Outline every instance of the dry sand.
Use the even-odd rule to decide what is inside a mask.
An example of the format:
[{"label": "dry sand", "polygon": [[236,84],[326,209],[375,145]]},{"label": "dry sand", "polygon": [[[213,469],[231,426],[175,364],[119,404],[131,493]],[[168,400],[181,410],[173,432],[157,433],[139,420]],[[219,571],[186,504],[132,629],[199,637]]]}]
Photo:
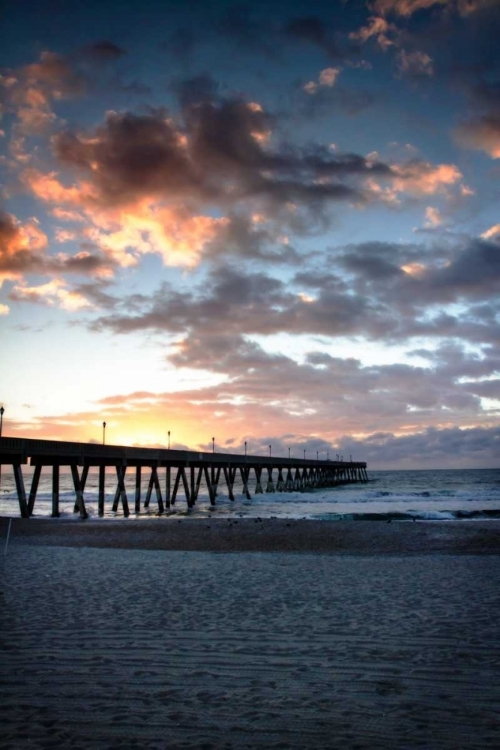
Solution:
[{"label": "dry sand", "polygon": [[374,748],[500,748],[500,523],[412,523],[272,521],[123,520],[102,522],[14,520],[7,555],[3,555],[7,525],[0,520],[0,636],[0,745],[2,749],[41,748],[249,748],[369,749]]}]

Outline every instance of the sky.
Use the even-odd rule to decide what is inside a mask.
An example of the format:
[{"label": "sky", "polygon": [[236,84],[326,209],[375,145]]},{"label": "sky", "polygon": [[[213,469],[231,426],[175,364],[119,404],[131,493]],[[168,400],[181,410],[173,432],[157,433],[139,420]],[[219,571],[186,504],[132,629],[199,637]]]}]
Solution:
[{"label": "sky", "polygon": [[364,460],[373,468],[498,467],[500,462],[500,0],[383,0],[232,2],[4,0],[0,34],[0,402],[4,406],[3,435],[100,443],[105,420],[107,443],[152,446],[176,447],[221,451],[271,454]]}]

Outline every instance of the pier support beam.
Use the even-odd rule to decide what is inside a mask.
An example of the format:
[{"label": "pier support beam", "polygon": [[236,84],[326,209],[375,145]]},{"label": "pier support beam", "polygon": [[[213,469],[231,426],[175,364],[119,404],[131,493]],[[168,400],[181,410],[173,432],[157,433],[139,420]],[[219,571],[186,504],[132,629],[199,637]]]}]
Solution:
[{"label": "pier support beam", "polygon": [[32,479],[31,487],[28,504],[28,512],[30,516],[33,514],[33,511],[38,487],[42,469],[42,465],[36,465],[35,468]]},{"label": "pier support beam", "polygon": [[248,487],[250,469],[246,467],[240,467],[240,473],[243,485],[243,493],[249,501],[251,497]]},{"label": "pier support beam", "polygon": [[116,466],[117,482],[117,487],[112,508],[113,512],[117,512],[119,502],[121,501],[125,518],[129,516],[129,508],[125,485],[125,477],[127,466]]},{"label": "pier support beam", "polygon": [[15,480],[19,504],[21,516],[23,518],[29,518],[29,514],[28,505],[26,500],[26,496],[24,483],[21,466],[20,464],[13,464],[13,469]]},{"label": "pier support beam", "polygon": [[99,474],[98,497],[98,513],[101,518],[104,514],[105,502],[105,465],[101,465],[99,468]]},{"label": "pier support beam", "polygon": [[136,466],[135,489],[135,514],[140,512],[141,486],[141,465]]},{"label": "pier support beam", "polygon": [[59,517],[60,513],[59,508],[59,476],[60,468],[58,464],[54,464],[52,468],[52,517]]},{"label": "pier support beam", "polygon": [[274,483],[272,478],[273,468],[268,468],[268,480],[266,486],[266,493],[274,493],[275,489]]},{"label": "pier support beam", "polygon": [[81,478],[80,478],[76,464],[71,464],[71,470],[74,487],[75,490],[76,500],[74,508],[74,512],[79,512],[82,519],[84,519],[88,517],[85,506],[83,494],[88,475],[89,467],[84,465]]}]

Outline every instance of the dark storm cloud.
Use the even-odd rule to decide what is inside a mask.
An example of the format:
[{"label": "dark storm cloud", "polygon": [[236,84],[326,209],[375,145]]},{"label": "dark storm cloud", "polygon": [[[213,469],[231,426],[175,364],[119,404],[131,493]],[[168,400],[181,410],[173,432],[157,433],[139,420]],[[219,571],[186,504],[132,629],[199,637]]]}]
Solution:
[{"label": "dark storm cloud", "polygon": [[[272,245],[273,239],[268,230],[260,230],[243,217],[230,222],[207,250],[208,256],[218,260],[224,257],[224,251],[237,252],[241,258],[278,262],[302,262],[302,268],[286,285],[273,274],[247,273],[234,267],[217,263],[201,287],[182,292],[164,285],[152,298],[140,301],[131,316],[126,300],[123,305],[127,312],[102,317],[94,324],[99,328],[109,328],[118,333],[150,329],[178,334],[206,335],[210,332],[236,336],[250,334],[270,335],[279,333],[328,336],[363,336],[369,339],[395,343],[423,337],[459,339],[476,344],[500,342],[500,277],[498,244],[482,240],[473,240],[436,249],[395,243],[367,243],[332,251],[329,262],[319,271],[314,268],[315,254],[298,256],[286,246]],[[449,303],[462,305],[460,311],[443,309]],[[402,268],[416,268],[415,275]]]},{"label": "dark storm cloud", "polygon": [[116,307],[119,301],[117,298],[109,294],[107,290],[109,282],[101,280],[94,281],[78,284],[73,287],[72,291],[88,300],[96,307],[100,309],[112,309]]},{"label": "dark storm cloud", "polygon": [[[424,246],[400,245],[393,243],[366,243],[356,246],[351,246],[337,255],[336,260],[344,268],[353,274],[353,284],[357,290],[377,297],[384,294],[387,300],[396,304],[413,304],[416,308],[430,303],[441,304],[464,300],[471,302],[484,299],[500,292],[500,253],[498,243],[479,238],[471,238],[454,246],[448,243],[430,249]],[[421,270],[414,273],[405,273],[402,268],[410,268],[414,264],[422,264]]]},{"label": "dark storm cloud", "polygon": [[495,348],[491,346],[485,346],[479,351],[470,352],[466,349],[465,344],[447,342],[441,345],[434,350],[418,349],[408,353],[427,360],[434,369],[446,377],[475,379],[478,383],[500,371],[500,348]]},{"label": "dark storm cloud", "polygon": [[209,280],[199,288],[188,293],[177,292],[164,285],[145,305],[142,311],[135,316],[117,314],[99,318],[94,325],[98,328],[109,328],[117,333],[149,329],[174,333],[195,332],[199,335],[221,333],[228,335],[255,334],[267,335],[282,332],[301,334],[323,334],[328,336],[353,335],[363,331],[377,337],[395,329],[394,315],[381,305],[362,296],[343,292],[332,286],[324,286],[317,294],[317,298],[309,301],[274,277],[261,273],[245,273],[229,267],[215,269]]},{"label": "dark storm cloud", "polygon": [[500,244],[480,239],[472,239],[457,255],[447,267],[437,270],[429,279],[431,288],[439,294],[451,289],[454,296],[465,296],[469,299],[483,299],[489,294],[500,293]]},{"label": "dark storm cloud", "polygon": [[336,41],[323,20],[316,16],[305,16],[301,17],[294,17],[287,23],[284,30],[287,35],[292,38],[318,47],[326,53],[331,58],[336,60],[342,57]]},{"label": "dark storm cloud", "polygon": [[227,217],[228,222],[220,229],[215,239],[206,246],[205,257],[223,262],[229,256],[233,259],[257,260],[268,263],[294,265],[303,262],[304,254],[296,251],[280,234],[281,228],[269,223],[265,225],[257,223],[245,214],[231,214]]},{"label": "dark storm cloud", "polygon": [[467,429],[456,427],[445,429],[428,428],[416,434],[397,436],[391,433],[382,433],[378,432],[363,440],[356,440],[349,436],[338,439],[346,455],[362,456],[370,465],[413,465],[417,456],[420,467],[424,468],[427,462],[443,466],[449,465],[485,467],[498,464],[498,456],[500,452],[500,427],[474,427]]},{"label": "dark storm cloud", "polygon": [[80,252],[75,255],[68,255],[62,254],[55,257],[49,255],[45,260],[42,272],[48,274],[67,273],[77,275],[98,275],[103,272],[111,272],[115,269],[116,265],[112,258],[105,256],[97,250],[92,252],[84,251]]},{"label": "dark storm cloud", "polygon": [[174,200],[217,201],[224,209],[248,198],[262,199],[274,207],[296,201],[310,211],[319,213],[324,205],[343,200],[364,200],[363,190],[355,184],[360,178],[390,175],[390,168],[381,162],[374,162],[355,154],[335,155],[320,146],[298,148],[285,143],[273,148],[267,142],[274,120],[256,104],[233,100],[190,102],[190,96],[211,93],[211,80],[203,77],[187,83],[179,89],[184,101],[183,122],[178,128],[164,110],[142,115],[110,112],[105,121],[91,132],[81,133],[68,131],[53,137],[54,152],[61,162],[85,173],[98,190],[99,200],[108,206],[126,203],[145,195]]},{"label": "dark storm cloud", "polygon": [[108,40],[99,40],[83,48],[82,55],[93,62],[104,63],[118,59],[127,54],[125,50],[112,42]]},{"label": "dark storm cloud", "polygon": [[129,113],[112,113],[108,114],[104,124],[97,127],[91,139],[70,131],[58,134],[53,142],[56,155],[62,162],[94,175],[95,183],[99,190],[101,199],[111,205],[127,202],[147,193],[168,190],[183,194],[197,184],[197,180],[192,166],[178,143],[178,134],[162,112],[140,116]]}]

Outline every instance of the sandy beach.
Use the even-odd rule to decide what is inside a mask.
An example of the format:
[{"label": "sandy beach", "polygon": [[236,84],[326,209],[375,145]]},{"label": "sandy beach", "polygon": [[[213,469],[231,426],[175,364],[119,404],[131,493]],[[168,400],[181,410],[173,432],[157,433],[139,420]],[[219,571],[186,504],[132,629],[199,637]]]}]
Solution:
[{"label": "sandy beach", "polygon": [[2,748],[339,748],[497,748],[500,744],[500,523],[407,523],[282,521],[274,520],[205,521],[164,519],[93,522],[14,519],[7,554],[3,555],[8,521],[0,518],[1,595],[0,742]]}]

